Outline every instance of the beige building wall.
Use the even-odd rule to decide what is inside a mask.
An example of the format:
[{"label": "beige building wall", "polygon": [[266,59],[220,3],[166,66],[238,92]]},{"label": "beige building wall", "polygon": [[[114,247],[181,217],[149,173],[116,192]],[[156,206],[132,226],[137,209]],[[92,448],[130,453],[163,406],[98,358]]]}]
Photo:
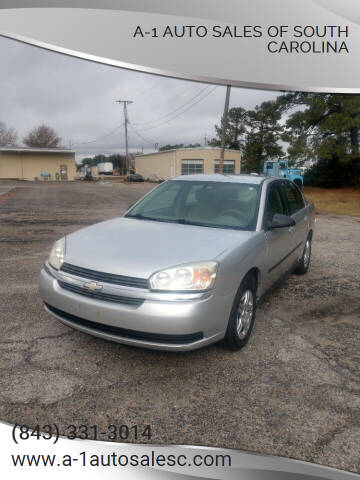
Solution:
[{"label": "beige building wall", "polygon": [[[190,149],[186,149],[172,150],[139,156],[136,157],[135,162],[136,172],[147,178],[153,175],[166,179],[176,176],[181,175],[182,160],[199,160],[203,162],[203,171],[207,174],[214,173],[215,161],[220,159],[220,148],[198,148]],[[233,160],[235,163],[235,173],[239,174],[241,170],[241,155],[239,151],[233,150],[225,150],[224,160]]]},{"label": "beige building wall", "polygon": [[11,154],[9,155],[6,153],[0,152],[0,178],[6,179],[4,178],[16,179],[21,178],[22,172],[22,163],[20,155],[15,155]]},{"label": "beige building wall", "polygon": [[5,151],[0,153],[0,178],[5,178],[29,180],[33,180],[37,178],[42,181],[41,173],[50,173],[50,180],[55,180],[57,171],[60,175],[60,166],[67,165],[67,172],[68,180],[74,180],[76,174],[75,157],[74,153],[30,152],[11,152]]},{"label": "beige building wall", "polygon": [[135,156],[135,165],[136,173],[141,174],[144,178],[148,178],[154,175],[158,176],[160,178],[167,179],[172,177],[176,175],[176,158],[177,150],[170,151],[160,152],[149,155]]}]

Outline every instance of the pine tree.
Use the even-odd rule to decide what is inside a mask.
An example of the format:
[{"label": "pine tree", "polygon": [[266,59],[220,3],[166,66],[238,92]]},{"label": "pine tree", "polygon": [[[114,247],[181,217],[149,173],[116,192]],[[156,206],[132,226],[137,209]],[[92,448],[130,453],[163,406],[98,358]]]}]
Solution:
[{"label": "pine tree", "polygon": [[254,172],[261,173],[263,170],[263,164],[265,160],[277,159],[284,156],[284,152],[282,146],[279,142],[282,136],[283,128],[280,123],[281,117],[281,111],[277,103],[273,101],[267,101],[247,112],[247,133],[243,151],[244,163],[244,167],[247,172]]},{"label": "pine tree", "polygon": [[[243,107],[239,107],[229,109],[228,117],[226,133],[225,138],[225,147],[231,149],[240,150],[243,146],[246,130],[247,116],[247,112]],[[216,137],[211,139],[208,144],[214,147],[219,147],[221,143],[222,127],[215,124]]]},{"label": "pine tree", "polygon": [[340,186],[344,182],[359,183],[360,169],[360,147],[359,143],[360,127],[360,95],[303,93],[291,93],[278,97],[277,102],[283,113],[287,113],[289,116],[286,122],[286,130],[290,144],[288,154],[299,154],[299,146],[304,149],[304,155],[320,163],[314,166],[312,174],[310,170],[308,177],[313,184],[317,184],[316,176],[321,178],[321,186]]}]

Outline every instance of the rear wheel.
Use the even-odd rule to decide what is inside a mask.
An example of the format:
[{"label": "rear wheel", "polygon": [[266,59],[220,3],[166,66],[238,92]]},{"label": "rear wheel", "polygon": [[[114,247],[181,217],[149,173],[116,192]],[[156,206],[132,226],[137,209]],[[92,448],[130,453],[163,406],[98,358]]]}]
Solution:
[{"label": "rear wheel", "polygon": [[310,235],[306,240],[305,244],[302,257],[298,265],[295,269],[293,273],[297,274],[298,275],[302,275],[306,274],[308,270],[310,265],[311,255],[311,240]]},{"label": "rear wheel", "polygon": [[250,337],[255,319],[256,307],[256,281],[254,276],[250,275],[244,279],[240,286],[235,298],[229,320],[227,331],[225,337],[225,343],[227,347],[233,350],[238,350],[245,346]]}]

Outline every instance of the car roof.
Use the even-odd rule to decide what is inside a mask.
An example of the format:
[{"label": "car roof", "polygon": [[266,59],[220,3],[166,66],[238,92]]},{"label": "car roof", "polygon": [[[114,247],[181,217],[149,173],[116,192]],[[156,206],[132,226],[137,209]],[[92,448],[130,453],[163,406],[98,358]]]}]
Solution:
[{"label": "car roof", "polygon": [[253,184],[258,185],[270,178],[263,175],[240,174],[238,175],[216,174],[194,174],[192,175],[185,175],[179,176],[172,178],[172,180],[189,181],[196,181],[215,182],[234,183]]}]

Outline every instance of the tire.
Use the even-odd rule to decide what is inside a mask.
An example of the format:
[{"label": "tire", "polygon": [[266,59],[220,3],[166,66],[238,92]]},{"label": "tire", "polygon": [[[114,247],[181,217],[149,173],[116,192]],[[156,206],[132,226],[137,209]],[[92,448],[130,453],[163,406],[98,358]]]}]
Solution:
[{"label": "tire", "polygon": [[[245,277],[240,286],[236,295],[232,308],[229,319],[227,330],[225,335],[224,342],[227,348],[233,350],[239,350],[244,347],[250,338],[254,323],[256,314],[256,281],[253,275]],[[246,301],[248,308],[251,308],[251,311],[245,310],[240,311],[241,307]]]},{"label": "tire", "polygon": [[294,273],[298,275],[302,275],[306,274],[309,268],[311,259],[311,238],[309,235],[305,243],[303,254],[299,263],[293,272]]}]

